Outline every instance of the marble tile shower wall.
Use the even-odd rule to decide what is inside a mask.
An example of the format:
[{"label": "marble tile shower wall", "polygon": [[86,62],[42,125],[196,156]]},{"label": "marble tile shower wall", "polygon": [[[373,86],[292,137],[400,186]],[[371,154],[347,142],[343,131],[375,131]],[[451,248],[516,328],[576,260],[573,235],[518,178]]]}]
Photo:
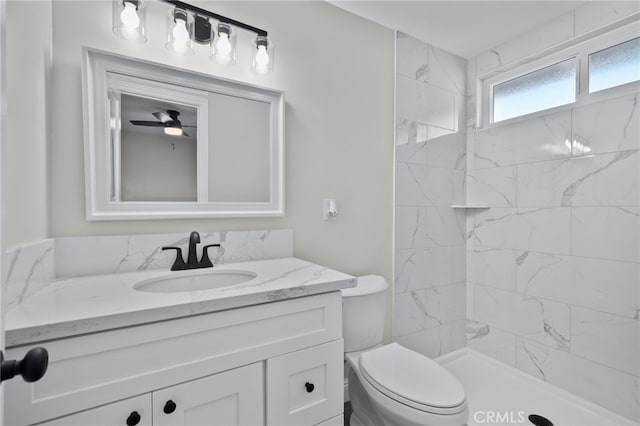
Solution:
[{"label": "marble tile shower wall", "polygon": [[[640,140],[640,93],[630,93],[620,97],[484,130],[469,131],[469,168],[467,176],[467,196],[470,202],[486,202],[492,208],[470,214],[468,219],[467,288],[467,343],[471,347],[634,420],[640,420],[639,364],[640,264],[639,156]],[[622,17],[624,10],[595,5],[588,5],[536,32],[555,42],[581,34],[590,22],[606,23],[605,17]],[[479,55],[468,70],[472,78],[497,67],[499,60],[517,61],[516,52],[535,51],[528,39],[541,41],[535,34]]]},{"label": "marble tile shower wall", "polygon": [[466,61],[440,49],[401,33],[397,33],[396,58],[396,136],[395,319],[395,337],[399,343],[429,356],[434,357],[465,346],[465,255],[465,213],[451,209],[451,204],[464,199],[464,175],[466,160],[465,109]]}]

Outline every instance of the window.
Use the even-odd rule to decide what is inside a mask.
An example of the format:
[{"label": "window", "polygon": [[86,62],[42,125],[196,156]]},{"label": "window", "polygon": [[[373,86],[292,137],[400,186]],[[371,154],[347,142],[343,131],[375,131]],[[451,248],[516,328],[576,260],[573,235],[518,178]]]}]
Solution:
[{"label": "window", "polygon": [[622,43],[596,52],[589,55],[589,94],[602,90],[618,86],[632,82],[640,81],[640,37]]},{"label": "window", "polygon": [[586,35],[581,38],[567,41],[564,45],[554,48],[554,52],[541,53],[535,58],[522,58],[519,63],[528,63],[510,69],[503,67],[495,70],[480,80],[482,84],[481,124],[485,127],[526,116],[546,114],[551,110],[571,106],[585,105],[600,100],[623,95],[640,89],[640,39],[636,22],[611,30],[601,29],[598,35]]},{"label": "window", "polygon": [[493,86],[493,123],[535,112],[575,102],[576,96],[576,64],[574,58],[538,70]]}]

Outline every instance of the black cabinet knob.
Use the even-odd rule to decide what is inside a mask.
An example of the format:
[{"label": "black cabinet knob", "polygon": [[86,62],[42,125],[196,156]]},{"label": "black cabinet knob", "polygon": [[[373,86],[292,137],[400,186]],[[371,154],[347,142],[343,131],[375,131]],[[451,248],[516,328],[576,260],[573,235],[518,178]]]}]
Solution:
[{"label": "black cabinet knob", "polygon": [[309,393],[313,392],[315,388],[314,384],[312,383],[306,382],[305,385],[306,391]]},{"label": "black cabinet knob", "polygon": [[17,375],[21,375],[26,382],[34,382],[40,380],[46,372],[48,367],[48,354],[47,350],[41,347],[37,347],[28,351],[27,353],[21,361],[14,360],[4,361],[2,354],[0,353],[1,366],[0,375],[0,381],[2,381],[10,379]]},{"label": "black cabinet knob", "polygon": [[140,422],[141,418],[140,414],[136,411],[132,411],[126,420],[126,425],[129,426],[135,426]]},{"label": "black cabinet knob", "polygon": [[177,406],[176,405],[174,401],[170,400],[168,400],[165,404],[163,408],[164,413],[166,414],[170,414],[174,412]]}]

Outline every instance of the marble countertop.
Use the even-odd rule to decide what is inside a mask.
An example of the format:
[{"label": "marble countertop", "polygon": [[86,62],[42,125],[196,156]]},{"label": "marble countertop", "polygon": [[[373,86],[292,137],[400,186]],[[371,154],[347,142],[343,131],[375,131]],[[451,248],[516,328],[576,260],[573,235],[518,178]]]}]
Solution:
[{"label": "marble countertop", "polygon": [[[5,343],[7,347],[23,345],[94,332],[193,315],[328,292],[355,286],[355,277],[296,258],[277,259],[223,264],[211,269],[172,272],[165,269],[137,272],[80,277],[56,281],[28,298],[19,305],[7,312],[5,320]],[[232,271],[243,270],[254,272],[258,276],[246,282],[223,288],[187,292],[155,293],[138,291],[132,287],[139,282],[159,277],[206,273],[210,271]]]}]

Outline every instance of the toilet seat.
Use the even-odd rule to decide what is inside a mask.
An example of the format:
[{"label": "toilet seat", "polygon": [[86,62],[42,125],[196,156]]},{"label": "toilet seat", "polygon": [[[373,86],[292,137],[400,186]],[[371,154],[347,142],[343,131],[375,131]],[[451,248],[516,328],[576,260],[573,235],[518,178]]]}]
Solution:
[{"label": "toilet seat", "polygon": [[466,410],[466,401],[463,387],[453,375],[434,361],[422,355],[403,347],[395,343],[364,352],[359,362],[361,372],[364,379],[373,387],[386,396],[398,402],[424,412],[446,415],[455,414]]}]

